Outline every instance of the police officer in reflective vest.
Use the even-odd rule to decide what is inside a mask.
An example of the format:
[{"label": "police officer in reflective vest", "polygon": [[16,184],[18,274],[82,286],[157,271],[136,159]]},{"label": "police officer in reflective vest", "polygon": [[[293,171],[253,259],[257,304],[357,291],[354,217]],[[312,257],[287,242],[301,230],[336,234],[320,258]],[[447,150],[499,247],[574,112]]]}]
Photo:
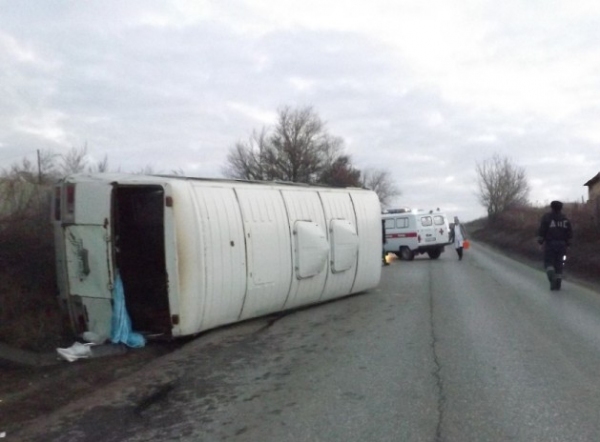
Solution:
[{"label": "police officer in reflective vest", "polygon": [[562,281],[563,259],[572,238],[572,228],[571,223],[568,219],[562,212],[563,203],[559,201],[552,201],[550,205],[551,211],[543,215],[538,232],[538,244],[543,245],[544,253],[544,265],[550,284],[550,290],[560,290]]}]

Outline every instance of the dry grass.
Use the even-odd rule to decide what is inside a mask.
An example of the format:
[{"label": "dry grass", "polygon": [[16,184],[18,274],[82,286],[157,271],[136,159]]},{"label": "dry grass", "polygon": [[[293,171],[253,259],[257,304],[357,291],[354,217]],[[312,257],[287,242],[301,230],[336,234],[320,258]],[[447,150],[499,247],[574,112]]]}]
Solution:
[{"label": "dry grass", "polygon": [[50,185],[37,185],[33,187],[30,183],[10,182],[8,187],[4,180],[2,190],[6,196],[9,191],[20,204],[2,210],[0,218],[0,341],[21,348],[35,350],[45,350],[55,347],[64,333],[62,317],[58,301],[54,255],[53,234],[50,219]]}]

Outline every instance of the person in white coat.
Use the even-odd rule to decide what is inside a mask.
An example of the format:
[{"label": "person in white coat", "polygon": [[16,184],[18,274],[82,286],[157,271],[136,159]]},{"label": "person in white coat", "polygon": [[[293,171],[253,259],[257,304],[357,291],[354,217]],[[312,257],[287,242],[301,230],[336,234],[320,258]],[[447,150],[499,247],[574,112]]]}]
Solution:
[{"label": "person in white coat", "polygon": [[458,217],[454,217],[454,227],[452,231],[452,236],[454,244],[459,260],[462,260],[463,256],[463,244],[466,239],[465,231],[459,221]]}]

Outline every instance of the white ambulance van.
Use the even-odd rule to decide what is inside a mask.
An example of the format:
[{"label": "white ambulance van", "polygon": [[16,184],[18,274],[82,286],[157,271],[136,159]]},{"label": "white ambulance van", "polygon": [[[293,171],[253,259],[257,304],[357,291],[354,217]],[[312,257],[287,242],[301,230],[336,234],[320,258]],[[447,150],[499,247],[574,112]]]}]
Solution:
[{"label": "white ambulance van", "polygon": [[56,186],[53,219],[60,296],[77,334],[87,331],[110,336],[113,311],[113,288],[123,285],[126,308],[134,330],[150,335],[180,337],[251,318],[322,302],[371,289],[378,285],[381,271],[381,207],[376,193],[364,189],[315,187],[288,183],[264,183],[229,180],[119,174],[83,174],[69,176]]},{"label": "white ambulance van", "polygon": [[413,260],[416,255],[427,253],[431,259],[439,258],[446,245],[450,244],[450,229],[447,215],[438,211],[429,211],[406,209],[391,209],[382,214],[385,235],[384,252],[389,253],[394,253],[400,258],[406,260]]}]

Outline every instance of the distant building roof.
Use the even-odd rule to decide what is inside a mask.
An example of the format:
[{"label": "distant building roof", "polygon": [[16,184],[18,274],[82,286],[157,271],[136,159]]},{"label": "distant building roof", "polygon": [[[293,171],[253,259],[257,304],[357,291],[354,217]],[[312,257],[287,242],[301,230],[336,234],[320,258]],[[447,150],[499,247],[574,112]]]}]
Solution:
[{"label": "distant building roof", "polygon": [[586,186],[591,186],[599,182],[600,180],[600,173],[598,173],[592,178],[583,185]]}]

